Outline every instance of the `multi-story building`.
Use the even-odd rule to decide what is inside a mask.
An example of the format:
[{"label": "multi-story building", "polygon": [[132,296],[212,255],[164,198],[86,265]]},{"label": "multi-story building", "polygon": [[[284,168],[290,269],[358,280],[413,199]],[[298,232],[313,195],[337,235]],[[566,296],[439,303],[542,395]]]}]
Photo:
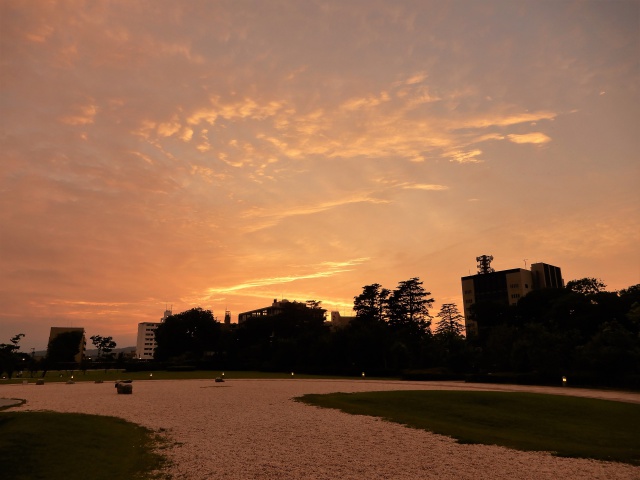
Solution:
[{"label": "multi-story building", "polygon": [[85,353],[86,343],[85,332],[84,328],[80,327],[51,327],[50,331],[50,335],[48,343],[49,345],[53,339],[62,333],[77,332],[81,332],[79,343],[79,348],[78,352],[74,357],[74,361],[79,363],[83,360]]},{"label": "multi-story building", "polygon": [[484,255],[476,258],[478,262],[478,274],[467,276],[461,278],[466,331],[468,336],[478,335],[478,325],[474,318],[470,307],[475,303],[484,302],[502,303],[509,305],[515,305],[523,297],[532,291],[547,288],[562,288],[564,284],[560,268],[544,263],[533,263],[530,270],[519,268],[497,271],[490,267],[493,256]]},{"label": "multi-story building", "polygon": [[138,329],[136,347],[136,358],[146,360],[151,360],[154,358],[154,354],[157,344],[155,337],[155,331],[159,325],[172,315],[172,310],[166,309],[163,316],[159,322],[143,322],[138,324]]}]

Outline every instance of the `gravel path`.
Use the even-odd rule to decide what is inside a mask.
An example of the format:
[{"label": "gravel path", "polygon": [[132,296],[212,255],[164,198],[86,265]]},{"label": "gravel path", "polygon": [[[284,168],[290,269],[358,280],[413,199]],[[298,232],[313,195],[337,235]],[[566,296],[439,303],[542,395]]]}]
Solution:
[{"label": "gravel path", "polygon": [[335,410],[312,407],[290,400],[305,393],[319,393],[409,389],[418,390],[441,389],[523,391],[576,395],[640,403],[640,394],[591,390],[436,382],[313,380],[228,380],[221,384],[208,380],[152,381],[134,382],[133,395],[117,395],[112,383],[97,384],[91,383],[0,386],[0,397],[23,398],[28,402],[11,410],[52,410],[117,416],[156,430],[163,429],[174,445],[165,452],[174,463],[171,472],[175,479],[324,479],[328,480],[427,479],[608,479],[640,479],[640,467],[588,460],[559,458],[540,452],[521,452],[496,446],[461,445],[449,438],[369,417],[349,415]]}]

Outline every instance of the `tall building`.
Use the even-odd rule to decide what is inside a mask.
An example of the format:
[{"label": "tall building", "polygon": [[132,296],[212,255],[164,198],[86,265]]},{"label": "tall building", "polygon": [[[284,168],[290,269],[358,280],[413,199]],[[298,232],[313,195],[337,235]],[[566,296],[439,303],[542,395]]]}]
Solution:
[{"label": "tall building", "polygon": [[533,263],[530,270],[519,268],[497,271],[490,267],[493,256],[483,255],[476,258],[478,265],[478,274],[467,276],[461,278],[465,323],[467,336],[473,336],[478,334],[478,325],[474,319],[470,308],[473,304],[481,302],[490,302],[514,305],[523,297],[532,291],[547,288],[562,288],[564,284],[560,268],[544,263]]},{"label": "tall building", "polygon": [[79,345],[79,349],[78,353],[74,356],[74,361],[79,363],[83,360],[85,352],[86,343],[85,332],[84,328],[80,327],[51,327],[48,343],[49,345],[53,339],[59,335],[63,333],[74,332],[81,332],[81,335]]},{"label": "tall building", "polygon": [[152,360],[154,358],[154,354],[157,344],[155,337],[155,331],[159,325],[165,321],[168,317],[172,315],[172,311],[170,309],[166,309],[163,316],[160,320],[160,322],[144,322],[138,324],[138,329],[136,347],[136,359]]}]

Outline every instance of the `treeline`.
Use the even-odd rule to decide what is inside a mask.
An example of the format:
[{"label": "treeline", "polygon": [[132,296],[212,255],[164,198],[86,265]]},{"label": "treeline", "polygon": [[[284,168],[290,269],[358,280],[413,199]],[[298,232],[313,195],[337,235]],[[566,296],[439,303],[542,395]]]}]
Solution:
[{"label": "treeline", "polygon": [[355,318],[343,327],[337,328],[324,321],[326,310],[321,307],[320,302],[310,301],[305,304],[296,302],[284,303],[280,315],[250,318],[241,324],[226,327],[215,321],[211,312],[197,308],[169,317],[156,329],[156,361],[211,366],[215,368],[307,372],[305,373],[387,375],[396,374],[404,370],[443,366],[462,373],[470,363],[463,333],[463,318],[454,304],[444,305],[437,316],[443,320],[432,333],[432,305],[434,300],[417,277],[399,283],[396,289],[388,290],[377,284],[364,286],[361,294],[354,298]]},{"label": "treeline", "polygon": [[[640,284],[618,291],[608,291],[602,282],[591,278],[569,281],[565,288],[532,291],[513,306],[500,303],[478,303],[472,306],[473,319],[477,322],[478,335],[464,337],[464,319],[455,304],[444,304],[436,315],[432,308],[434,300],[417,277],[399,283],[393,291],[378,284],[366,285],[354,299],[355,316],[347,325],[338,327],[324,320],[326,311],[318,301],[283,303],[279,315],[250,318],[241,324],[223,325],[215,320],[211,311],[196,308],[168,317],[156,330],[156,359],[152,362],[118,359],[118,365],[130,368],[150,368],[254,370],[347,375],[403,375],[406,379],[459,378],[479,381],[558,384],[563,376],[572,384],[640,388]],[[30,358],[18,352],[21,335],[17,335],[7,344],[0,344],[0,370],[8,372],[25,367]],[[91,338],[105,358],[115,345],[111,338],[95,336]],[[54,347],[45,363],[51,364],[58,356]]]},{"label": "treeline", "polygon": [[478,327],[478,335],[470,338],[464,336],[464,320],[455,304],[444,304],[436,315],[432,308],[434,300],[417,277],[402,282],[392,291],[378,284],[364,286],[361,293],[354,297],[355,318],[342,328],[333,327],[323,320],[325,311],[317,301],[307,305],[291,301],[278,316],[252,318],[241,324],[225,327],[214,320],[210,311],[195,309],[170,317],[157,330],[157,360],[169,364],[231,369],[247,369],[353,375],[404,375],[408,378],[464,378],[485,381],[502,381],[558,384],[564,375],[573,384],[640,387],[640,284],[620,291],[608,291],[602,282],[589,278],[569,282],[565,288],[535,291],[524,297],[514,306],[498,303],[478,303],[471,308]]},{"label": "treeline", "polygon": [[571,383],[640,388],[640,284],[618,291],[608,291],[602,282],[592,277],[568,282],[565,288],[534,291],[524,297],[514,306],[491,303],[476,304],[472,308],[478,327],[478,337],[469,339],[468,346],[474,353],[474,363],[468,366],[469,371],[483,374],[492,373],[494,382],[501,372],[505,378],[529,379],[533,382],[548,382],[559,376],[566,376]]},{"label": "treeline", "polygon": [[82,356],[82,360],[78,363],[77,358],[85,345],[84,334],[81,330],[73,330],[60,333],[48,341],[46,356],[37,359],[33,356],[21,351],[19,343],[25,335],[21,333],[11,338],[8,344],[0,343],[0,374],[11,379],[15,373],[23,377],[27,371],[32,378],[39,371],[43,378],[49,370],[86,370],[92,368],[122,368],[126,362],[124,356],[121,352],[116,358],[111,352],[117,345],[111,336],[106,337],[95,335],[89,337],[97,351],[97,358]]}]

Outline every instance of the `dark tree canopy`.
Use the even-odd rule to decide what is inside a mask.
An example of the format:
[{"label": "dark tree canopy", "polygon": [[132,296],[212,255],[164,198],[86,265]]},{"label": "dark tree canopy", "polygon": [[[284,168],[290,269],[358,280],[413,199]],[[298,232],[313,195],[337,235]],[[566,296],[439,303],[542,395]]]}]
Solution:
[{"label": "dark tree canopy", "polygon": [[378,283],[364,286],[362,293],[354,298],[354,309],[357,319],[362,322],[381,322],[385,320],[385,311],[390,292]]},{"label": "dark tree canopy", "polygon": [[13,353],[20,349],[19,343],[21,339],[26,335],[21,333],[12,337],[9,344],[0,344],[0,352]]},{"label": "dark tree canopy", "polygon": [[387,304],[387,313],[389,325],[395,329],[403,330],[420,335],[430,332],[431,318],[429,311],[435,299],[428,297],[432,294],[424,290],[422,281],[415,277],[414,278],[400,282],[389,298]]},{"label": "dark tree canopy", "polygon": [[464,316],[459,312],[456,304],[442,304],[440,311],[436,316],[440,318],[440,319],[435,332],[438,335],[445,335],[462,337],[464,332]]},{"label": "dark tree canopy", "polygon": [[565,288],[570,291],[584,295],[594,295],[606,291],[606,285],[599,279],[595,278],[591,278],[585,277],[585,278],[574,280],[568,281]]},{"label": "dark tree canopy", "polygon": [[111,336],[103,337],[99,335],[95,335],[90,337],[94,346],[98,349],[98,357],[101,357],[104,353],[104,355],[108,355],[115,348],[117,344],[116,343]]},{"label": "dark tree canopy", "polygon": [[155,358],[159,360],[168,360],[174,358],[181,358],[187,360],[201,360],[207,353],[215,351],[220,332],[220,323],[215,320],[211,311],[197,307],[184,312],[169,316],[163,323],[159,325],[155,332],[157,347],[155,351]]},{"label": "dark tree canopy", "polygon": [[10,379],[21,360],[18,350],[20,349],[19,342],[25,335],[21,333],[12,337],[9,344],[4,343],[0,344],[0,374],[6,371]]},{"label": "dark tree canopy", "polygon": [[80,353],[81,345],[83,338],[83,333],[80,331],[72,331],[68,332],[64,332],[59,334],[49,342],[47,350],[47,359],[52,362],[74,362],[77,354]]}]

